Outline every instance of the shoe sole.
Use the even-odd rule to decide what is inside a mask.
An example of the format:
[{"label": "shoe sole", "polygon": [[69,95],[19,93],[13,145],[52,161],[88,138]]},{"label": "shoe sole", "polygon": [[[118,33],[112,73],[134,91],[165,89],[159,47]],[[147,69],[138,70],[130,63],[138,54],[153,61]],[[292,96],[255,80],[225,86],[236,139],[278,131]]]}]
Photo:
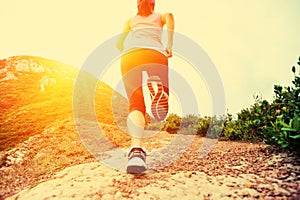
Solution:
[{"label": "shoe sole", "polygon": [[127,173],[132,174],[140,174],[145,172],[146,171],[146,167],[144,166],[136,166],[132,165],[134,166],[127,166],[127,170],[126,168]]},{"label": "shoe sole", "polygon": [[[153,115],[156,120],[160,121],[164,120],[167,114],[168,110],[168,98],[165,96],[167,95],[163,90],[163,85],[158,76],[151,76],[148,80],[147,85],[150,92],[150,96],[152,100],[151,107],[151,111]],[[153,86],[154,82],[157,86],[157,91],[156,93],[153,87]]]}]

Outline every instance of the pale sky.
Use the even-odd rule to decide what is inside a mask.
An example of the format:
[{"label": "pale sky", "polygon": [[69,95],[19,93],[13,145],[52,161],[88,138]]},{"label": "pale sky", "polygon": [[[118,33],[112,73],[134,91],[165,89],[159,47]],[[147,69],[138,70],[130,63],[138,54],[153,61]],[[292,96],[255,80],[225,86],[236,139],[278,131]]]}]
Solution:
[{"label": "pale sky", "polygon": [[[273,84],[291,85],[292,78],[291,67],[295,65],[300,54],[300,0],[225,0],[157,0],[156,7],[156,12],[171,12],[175,15],[176,31],[190,38],[203,48],[215,64],[223,82],[226,98],[226,107],[230,113],[235,113],[251,105],[254,101],[252,97],[253,93],[261,93],[263,98],[271,101],[273,94]],[[121,31],[125,20],[136,13],[136,0],[116,0],[112,1],[94,0],[79,1],[69,0],[0,0],[0,22],[1,26],[0,33],[0,60],[15,55],[27,55],[38,56],[59,61],[80,68],[91,52],[102,43]],[[170,68],[179,73],[191,72],[187,63],[175,55],[170,61]],[[209,93],[202,86],[196,89],[203,107],[209,107]],[[121,77],[117,77],[115,82],[119,81]],[[209,109],[201,113],[207,113]],[[184,75],[188,79],[189,75]]]}]

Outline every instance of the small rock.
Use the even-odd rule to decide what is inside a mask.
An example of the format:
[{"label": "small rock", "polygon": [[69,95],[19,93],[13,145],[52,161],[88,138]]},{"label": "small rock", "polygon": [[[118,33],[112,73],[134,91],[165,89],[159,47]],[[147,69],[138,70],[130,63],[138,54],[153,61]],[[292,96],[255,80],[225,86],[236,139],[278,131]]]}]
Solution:
[{"label": "small rock", "polygon": [[187,172],[183,175],[187,178],[191,178],[192,174],[192,172]]},{"label": "small rock", "polygon": [[251,196],[249,195],[251,194],[247,191],[243,191],[241,195],[243,198]]},{"label": "small rock", "polygon": [[260,196],[257,194],[253,194],[252,193],[251,198],[256,199],[258,199]]},{"label": "small rock", "polygon": [[235,187],[235,184],[231,183],[227,183],[226,186],[229,187]]},{"label": "small rock", "polygon": [[245,184],[244,182],[244,186],[248,188],[252,188],[253,186],[250,182],[246,182]]}]

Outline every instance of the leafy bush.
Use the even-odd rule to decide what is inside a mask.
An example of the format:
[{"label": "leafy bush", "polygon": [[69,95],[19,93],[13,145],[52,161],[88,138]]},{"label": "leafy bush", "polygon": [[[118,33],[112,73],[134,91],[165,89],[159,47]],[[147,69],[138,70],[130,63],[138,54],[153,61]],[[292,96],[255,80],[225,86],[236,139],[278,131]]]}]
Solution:
[{"label": "leafy bush", "polygon": [[216,116],[212,117],[207,116],[203,117],[199,117],[195,115],[188,115],[184,117],[180,117],[175,114],[171,114],[166,120],[163,129],[170,133],[174,133],[187,134],[185,135],[192,134],[196,134],[203,137],[207,137],[214,138],[219,137],[220,133],[222,132],[223,126],[223,118],[217,118]]},{"label": "leafy bush", "polygon": [[170,114],[166,120],[164,125],[163,130],[164,130],[172,134],[178,133],[176,132],[179,130],[181,122],[181,117],[177,116],[179,115],[174,114]]},{"label": "leafy bush", "polygon": [[206,136],[207,133],[209,129],[210,124],[212,120],[212,118],[207,116],[203,117],[205,118],[200,118],[198,123],[197,130],[197,135],[204,136],[202,137]]},{"label": "leafy bush", "polygon": [[222,135],[224,127],[224,123],[225,119],[223,116],[219,117],[215,116],[211,117],[206,116],[203,118],[199,118],[199,121],[197,129],[197,135],[203,136],[210,138],[218,138]]},{"label": "leafy bush", "polygon": [[249,108],[243,109],[237,114],[237,120],[233,120],[231,115],[228,121],[227,117],[227,122],[225,126],[224,133],[224,138],[229,140],[233,140],[258,141],[263,141],[264,139],[263,130],[271,121],[276,119],[276,116],[272,116],[274,115],[269,113],[270,105],[267,100],[262,100],[264,101],[257,102]]},{"label": "leafy bush", "polygon": [[276,121],[273,125],[273,126],[268,129],[273,135],[272,139],[279,145],[282,147],[300,152],[300,118],[296,113],[292,119],[290,119],[289,124],[285,123],[283,119],[284,115],[279,115],[281,116],[277,117]]},{"label": "leafy bush", "polygon": [[[299,151],[300,141],[300,120],[299,116],[300,110],[300,79],[299,75],[296,75],[296,67],[293,67],[292,70],[294,74],[293,86],[285,87],[278,85],[274,85],[274,90],[275,96],[274,100],[270,103],[266,100],[258,101],[249,108],[241,110],[237,115],[238,117],[235,121],[230,114],[226,120],[224,132],[224,138],[231,140],[240,140],[263,141],[269,144],[279,145],[283,148]],[[300,67],[300,56],[299,58],[298,64]]]},{"label": "leafy bush", "polygon": [[193,134],[197,134],[197,130],[199,121],[199,117],[195,115],[188,115],[182,118],[180,128],[181,128],[179,132],[181,134],[189,135]]},{"label": "leafy bush", "polygon": [[218,116],[213,116],[211,119],[211,124],[210,122],[208,133],[207,131],[206,137],[211,138],[221,138],[223,137],[223,133],[226,120],[226,118],[225,116],[221,116],[217,117]]},{"label": "leafy bush", "polygon": [[187,135],[192,134],[197,134],[203,136],[205,136],[209,127],[211,119],[211,117],[209,117],[201,118],[195,115],[188,115],[184,117],[179,117],[178,115],[174,114],[170,114],[168,118],[166,120],[163,129],[164,130],[170,133],[178,133]]},{"label": "leafy bush", "polygon": [[[280,115],[276,117],[275,122],[272,122],[271,125],[266,128],[266,134],[272,137],[267,141],[270,143],[279,145],[284,148],[300,152],[300,119],[299,115],[300,111],[300,77],[296,73],[296,68],[297,67],[293,66],[292,70],[294,74],[293,86],[285,87],[284,88],[278,85],[275,85],[274,90],[276,97],[273,104],[278,105],[277,113]],[[300,67],[300,56],[299,58],[298,64]]]}]

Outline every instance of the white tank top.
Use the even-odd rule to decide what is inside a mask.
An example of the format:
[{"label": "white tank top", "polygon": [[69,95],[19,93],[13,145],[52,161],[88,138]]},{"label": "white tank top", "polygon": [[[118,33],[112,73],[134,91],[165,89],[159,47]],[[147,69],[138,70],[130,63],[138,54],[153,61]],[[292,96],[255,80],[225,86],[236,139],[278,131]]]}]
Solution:
[{"label": "white tank top", "polygon": [[147,48],[151,49],[156,50],[166,55],[166,53],[163,46],[162,39],[163,26],[161,20],[161,15],[158,13],[154,13],[150,15],[145,17],[144,17],[137,15],[132,18],[131,21],[130,27],[131,31],[130,36],[128,39],[128,45],[126,49],[129,50],[136,48]]}]

